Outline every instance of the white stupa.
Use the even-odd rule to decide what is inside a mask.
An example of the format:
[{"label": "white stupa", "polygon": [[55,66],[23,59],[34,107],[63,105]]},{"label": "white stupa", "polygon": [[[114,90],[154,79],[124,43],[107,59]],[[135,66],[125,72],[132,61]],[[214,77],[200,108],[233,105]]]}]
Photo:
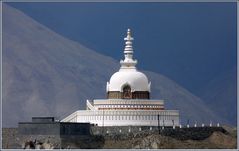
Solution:
[{"label": "white stupa", "polygon": [[91,101],[89,100],[86,101],[86,110],[78,110],[65,118],[60,122],[73,122],[90,123],[95,124],[99,126],[158,126],[159,123],[162,126],[179,126],[179,110],[164,110],[164,100],[150,100],[150,88],[151,84],[147,77],[144,73],[140,72],[136,69],[137,60],[133,59],[133,49],[132,45],[133,37],[131,37],[131,32],[128,28],[127,37],[123,39],[127,42],[124,51],[124,60],[120,61],[121,66],[118,72],[114,73],[111,77],[109,82],[107,82],[106,89],[107,95],[107,99],[96,99]]}]

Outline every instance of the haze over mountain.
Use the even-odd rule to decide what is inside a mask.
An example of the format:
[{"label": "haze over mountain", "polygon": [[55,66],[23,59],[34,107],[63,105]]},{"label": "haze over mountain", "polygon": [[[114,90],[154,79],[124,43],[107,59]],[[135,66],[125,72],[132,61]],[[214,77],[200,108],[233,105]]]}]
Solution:
[{"label": "haze over mountain", "polygon": [[202,99],[206,100],[208,102],[208,106],[214,111],[221,116],[229,121],[234,125],[238,124],[237,123],[237,113],[237,82],[236,84],[237,78],[237,70],[238,69],[234,68],[229,71],[220,75],[214,79],[210,82],[199,92],[199,96],[202,96]]},{"label": "haze over mountain", "polygon": [[[5,4],[3,6],[3,127],[16,126],[17,122],[24,121],[29,121],[32,116],[55,116],[60,119],[78,109],[85,108],[85,103],[86,99],[103,98],[106,96],[105,89],[106,83],[114,72],[118,70],[119,66],[119,61],[95,52],[78,43],[63,37],[37,22],[32,19],[21,12]],[[168,109],[179,109],[183,123],[188,119],[192,122],[196,121],[208,123],[209,120],[223,122],[229,122],[218,116],[205,105],[202,100],[185,89],[172,80],[162,75],[147,71],[145,72],[152,84],[152,98],[165,99],[165,104]],[[138,63],[147,63],[140,59]]]}]

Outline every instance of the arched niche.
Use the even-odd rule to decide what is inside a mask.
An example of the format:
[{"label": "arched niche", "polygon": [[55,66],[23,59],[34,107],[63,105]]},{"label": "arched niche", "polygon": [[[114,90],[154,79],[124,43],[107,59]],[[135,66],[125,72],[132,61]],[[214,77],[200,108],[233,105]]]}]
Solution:
[{"label": "arched niche", "polygon": [[123,88],[123,97],[122,95],[123,99],[131,99],[132,98],[132,94],[130,85],[126,84],[128,85],[124,85]]}]

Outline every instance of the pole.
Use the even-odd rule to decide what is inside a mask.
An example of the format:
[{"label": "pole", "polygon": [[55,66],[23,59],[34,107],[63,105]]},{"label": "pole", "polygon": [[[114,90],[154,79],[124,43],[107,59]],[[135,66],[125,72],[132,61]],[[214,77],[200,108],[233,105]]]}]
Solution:
[{"label": "pole", "polygon": [[102,132],[104,135],[104,108],[103,111],[103,124],[102,122],[103,130],[102,128],[103,132]]},{"label": "pole", "polygon": [[160,125],[159,114],[157,115],[158,123],[158,132],[160,135]]}]

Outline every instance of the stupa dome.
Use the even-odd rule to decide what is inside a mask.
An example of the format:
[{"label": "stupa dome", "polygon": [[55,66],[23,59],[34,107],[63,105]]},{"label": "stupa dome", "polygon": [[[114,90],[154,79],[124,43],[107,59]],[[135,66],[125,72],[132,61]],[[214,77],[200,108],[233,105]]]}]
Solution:
[{"label": "stupa dome", "polygon": [[131,92],[138,91],[150,91],[150,85],[148,81],[148,79],[145,74],[136,70],[132,70],[132,69],[130,70],[121,70],[117,72],[112,75],[108,84],[108,91],[118,91],[123,92],[123,88],[125,85],[129,85],[131,88]]}]

